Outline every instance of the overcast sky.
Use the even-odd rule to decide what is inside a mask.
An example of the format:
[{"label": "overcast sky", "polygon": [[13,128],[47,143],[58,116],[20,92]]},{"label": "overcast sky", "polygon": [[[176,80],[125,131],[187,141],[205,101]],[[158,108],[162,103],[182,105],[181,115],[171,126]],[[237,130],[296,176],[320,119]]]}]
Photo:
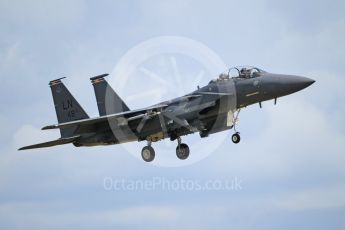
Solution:
[{"label": "overcast sky", "polygon": [[[345,119],[344,72],[345,50],[345,3],[341,1],[202,1],[191,0],[175,1],[15,1],[0,0],[0,76],[1,80],[0,145],[0,229],[85,229],[104,228],[141,229],[145,227],[152,229],[170,228],[267,229],[345,229],[345,223]],[[186,143],[201,143],[215,147],[207,156],[199,161],[198,152],[191,148],[190,164],[180,167],[164,167],[145,163],[139,158],[144,142],[104,147],[76,148],[70,145],[38,150],[21,152],[15,150],[21,146],[59,138],[59,131],[39,131],[42,126],[57,123],[48,81],[59,77],[68,76],[64,82],[90,116],[97,116],[97,108],[89,77],[106,72],[110,73],[125,54],[135,46],[158,36],[177,36],[195,40],[209,48],[229,67],[237,65],[255,65],[269,72],[301,75],[315,79],[316,83],[301,92],[279,99],[276,107],[271,100],[262,104],[264,108],[254,105],[242,111],[238,128],[243,141],[235,146],[231,141],[232,130],[201,139],[197,134],[183,138]],[[202,183],[207,181],[240,182],[240,188],[201,191],[180,189],[168,190],[164,188],[131,190],[104,188],[104,178],[128,182],[160,180],[180,183],[181,179]],[[158,99],[143,95],[137,100],[128,98],[130,108],[139,108],[147,100],[147,106],[159,99],[166,100],[195,88],[194,82],[198,69],[183,67],[189,61],[177,54],[169,54],[168,63],[178,65],[184,79],[177,92],[161,93]],[[131,92],[158,82],[143,74],[134,76],[120,89],[112,83],[115,90]],[[164,158],[158,150],[163,149],[175,162],[175,144],[164,142],[155,143],[157,163]],[[147,62],[150,71],[161,71],[165,57],[158,57],[161,67]],[[199,84],[205,84],[214,77],[205,72]],[[162,78],[171,79],[175,77],[166,73]],[[139,84],[143,79],[148,85]],[[128,94],[122,93],[125,101]]]}]

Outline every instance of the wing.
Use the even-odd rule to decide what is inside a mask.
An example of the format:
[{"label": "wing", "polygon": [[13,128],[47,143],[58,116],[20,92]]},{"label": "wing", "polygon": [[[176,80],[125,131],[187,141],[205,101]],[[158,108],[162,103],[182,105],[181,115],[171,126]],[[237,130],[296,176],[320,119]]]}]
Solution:
[{"label": "wing", "polygon": [[95,118],[85,119],[74,121],[63,123],[56,124],[43,127],[42,130],[54,129],[58,129],[70,127],[78,127],[81,129],[85,130],[89,130],[96,126],[108,124],[108,120],[112,119],[110,120],[116,119],[122,123],[126,123],[133,120],[143,118],[141,117],[147,116],[148,113],[155,112],[164,108],[168,106],[169,105],[163,104],[159,104],[159,105],[148,107],[144,109],[128,111],[125,112],[108,115],[103,116]]},{"label": "wing", "polygon": [[[123,112],[114,114],[106,115],[95,118],[91,118],[56,124],[43,127],[42,130],[55,129],[75,128],[75,131],[73,135],[76,135],[89,132],[97,132],[101,130],[109,129],[109,121],[114,121],[120,127],[129,125],[129,122],[133,122],[139,133],[142,130],[143,126],[147,120],[156,119],[160,122],[162,127],[164,127],[168,124],[163,125],[162,122],[164,123],[173,120],[177,126],[186,128],[191,130],[195,130],[183,117],[191,111],[198,110],[202,111],[203,110],[214,107],[218,98],[224,96],[224,94],[214,93],[217,99],[201,105],[191,105],[188,111],[183,109],[178,111],[171,112],[165,110],[169,105],[164,102],[160,104],[142,109]],[[202,97],[203,94],[193,95],[187,95],[181,98],[183,102],[184,101],[192,101]],[[162,114],[166,119],[162,119],[157,115]],[[149,133],[145,134],[149,136]]]}]

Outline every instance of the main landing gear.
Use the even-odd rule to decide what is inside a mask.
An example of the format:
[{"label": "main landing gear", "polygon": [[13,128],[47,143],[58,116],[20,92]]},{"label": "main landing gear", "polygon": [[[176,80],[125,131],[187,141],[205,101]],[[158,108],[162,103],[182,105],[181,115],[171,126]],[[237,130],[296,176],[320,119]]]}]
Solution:
[{"label": "main landing gear", "polygon": [[[177,138],[178,142],[178,146],[176,148],[176,155],[180,160],[184,160],[188,158],[189,156],[190,151],[188,145],[184,143],[180,143],[182,142],[180,137]],[[151,147],[152,142],[150,141],[148,141],[148,145],[143,148],[141,152],[141,155],[144,161],[149,162],[153,161],[155,157],[155,152],[152,146]]]},{"label": "main landing gear", "polygon": [[155,152],[152,146],[151,147],[151,142],[148,142],[148,145],[143,148],[141,152],[141,155],[144,161],[149,162],[153,161],[155,157]]},{"label": "main landing gear", "polygon": [[178,146],[176,148],[176,153],[177,157],[181,160],[184,160],[188,158],[190,151],[188,145],[184,143],[181,143],[181,139],[182,138],[178,137]]}]

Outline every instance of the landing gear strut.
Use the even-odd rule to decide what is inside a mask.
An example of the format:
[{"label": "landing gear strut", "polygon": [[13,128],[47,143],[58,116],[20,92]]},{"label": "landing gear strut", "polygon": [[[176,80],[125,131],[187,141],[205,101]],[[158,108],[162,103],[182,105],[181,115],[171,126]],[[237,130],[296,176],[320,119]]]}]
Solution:
[{"label": "landing gear strut", "polygon": [[239,112],[240,114],[240,109],[239,109],[234,119],[233,125],[234,123],[234,129],[235,133],[233,134],[231,138],[233,143],[237,144],[238,142],[239,144],[241,137],[240,139],[240,134],[236,129],[236,124],[238,120]]},{"label": "landing gear strut", "polygon": [[141,155],[144,161],[149,162],[153,161],[155,157],[155,152],[152,146],[151,147],[151,142],[148,142],[148,145],[143,148],[141,152]]},{"label": "landing gear strut", "polygon": [[184,160],[188,158],[190,151],[188,145],[184,143],[181,143],[181,139],[182,138],[178,137],[178,146],[176,148],[176,153],[177,157],[181,160]]}]

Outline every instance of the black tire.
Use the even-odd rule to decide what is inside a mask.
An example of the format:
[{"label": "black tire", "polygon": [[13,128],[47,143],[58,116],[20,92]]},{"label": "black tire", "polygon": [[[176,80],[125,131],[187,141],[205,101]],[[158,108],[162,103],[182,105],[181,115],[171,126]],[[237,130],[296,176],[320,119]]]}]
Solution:
[{"label": "black tire", "polygon": [[236,144],[239,143],[241,138],[240,137],[239,133],[235,133],[234,135],[233,133],[231,140],[232,138],[232,142]]},{"label": "black tire", "polygon": [[142,159],[147,162],[149,162],[153,161],[155,157],[155,153],[154,149],[150,146],[146,146],[142,149],[141,153]]},{"label": "black tire", "polygon": [[188,145],[183,143],[180,144],[180,145],[176,147],[176,153],[177,157],[181,160],[184,160],[188,158],[189,156],[190,151]]},{"label": "black tire", "polygon": [[208,132],[204,131],[201,131],[199,134],[201,138],[204,138],[209,136]]}]

